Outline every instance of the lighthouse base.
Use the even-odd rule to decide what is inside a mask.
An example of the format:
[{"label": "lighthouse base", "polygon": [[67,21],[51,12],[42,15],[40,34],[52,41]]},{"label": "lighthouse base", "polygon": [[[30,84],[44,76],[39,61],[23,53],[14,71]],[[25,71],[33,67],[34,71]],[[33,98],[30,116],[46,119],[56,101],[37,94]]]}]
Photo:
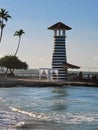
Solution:
[{"label": "lighthouse base", "polygon": [[[53,71],[52,74],[52,79],[55,80],[62,81],[66,81],[67,79],[67,69],[66,71],[63,67],[62,69],[58,69],[57,68],[58,72]],[[52,69],[54,69],[53,67]]]}]

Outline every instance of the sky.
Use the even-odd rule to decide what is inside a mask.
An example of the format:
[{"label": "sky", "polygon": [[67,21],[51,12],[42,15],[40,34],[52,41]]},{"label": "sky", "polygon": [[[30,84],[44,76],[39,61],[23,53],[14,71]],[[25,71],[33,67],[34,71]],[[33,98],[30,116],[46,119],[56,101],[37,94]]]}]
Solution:
[{"label": "sky", "polygon": [[0,0],[0,8],[2,8],[6,9],[9,13],[13,19],[9,19],[4,30],[3,38],[1,43],[0,44],[0,57],[7,55],[13,55],[15,52],[18,42],[18,37],[13,36],[16,30],[23,29],[25,33],[26,34],[22,36],[22,38],[19,50],[17,54],[17,57],[23,61],[26,61],[29,66],[29,68],[35,69],[40,68],[51,68],[52,56],[54,39],[53,36],[53,32],[54,31],[46,29],[50,26],[58,22],[62,22],[67,25],[71,27],[73,29],[67,31],[66,45],[67,57],[67,62],[73,64],[83,67],[98,67],[98,0]]}]

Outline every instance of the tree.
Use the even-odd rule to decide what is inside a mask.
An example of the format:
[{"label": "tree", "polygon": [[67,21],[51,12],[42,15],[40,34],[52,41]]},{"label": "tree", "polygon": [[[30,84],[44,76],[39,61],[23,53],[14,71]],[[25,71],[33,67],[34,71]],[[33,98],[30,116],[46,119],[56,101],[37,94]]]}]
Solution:
[{"label": "tree", "polygon": [[8,10],[7,12],[6,10],[1,8],[0,13],[0,30],[1,28],[0,37],[0,42],[1,42],[4,28],[6,25],[4,22],[4,21],[7,22],[9,18],[10,18],[12,17],[8,14]]},{"label": "tree", "polygon": [[20,30],[15,32],[14,36],[18,36],[19,38],[18,45],[15,53],[14,56],[16,56],[17,52],[18,52],[21,40],[21,36],[26,33],[22,30],[24,29],[20,29]]},{"label": "tree", "polygon": [[27,69],[28,67],[27,63],[25,62],[23,62],[16,57],[17,56],[13,56],[9,55],[11,56],[5,56],[1,58],[0,59],[0,67],[5,67],[6,69],[5,74],[8,74],[8,71],[10,71],[10,74],[14,75],[14,70],[17,69]]}]

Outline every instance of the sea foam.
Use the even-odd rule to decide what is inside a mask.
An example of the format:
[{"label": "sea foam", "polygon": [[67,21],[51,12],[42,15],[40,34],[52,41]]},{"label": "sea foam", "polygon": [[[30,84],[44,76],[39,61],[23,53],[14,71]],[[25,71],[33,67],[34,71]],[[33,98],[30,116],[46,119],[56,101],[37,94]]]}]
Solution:
[{"label": "sea foam", "polygon": [[13,110],[12,111],[21,113],[22,114],[29,116],[36,120],[45,121],[50,121],[59,122],[59,123],[61,122],[65,124],[80,124],[84,122],[90,123],[93,122],[98,122],[98,114],[92,113],[81,113],[83,114],[79,113],[76,114],[68,113],[63,114],[65,113],[47,113],[49,114],[45,113],[31,112],[23,111],[25,110],[20,110],[16,108],[12,107],[9,107]]}]

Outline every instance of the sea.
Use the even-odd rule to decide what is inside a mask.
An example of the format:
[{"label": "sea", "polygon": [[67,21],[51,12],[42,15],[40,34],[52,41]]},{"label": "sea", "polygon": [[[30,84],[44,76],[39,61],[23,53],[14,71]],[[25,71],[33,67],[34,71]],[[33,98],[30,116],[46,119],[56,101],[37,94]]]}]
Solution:
[{"label": "sea", "polygon": [[98,88],[96,87],[71,86],[55,87],[34,87],[36,86],[31,87],[27,86],[27,87],[16,86],[18,87],[6,88],[0,88],[0,130],[98,130]]}]

